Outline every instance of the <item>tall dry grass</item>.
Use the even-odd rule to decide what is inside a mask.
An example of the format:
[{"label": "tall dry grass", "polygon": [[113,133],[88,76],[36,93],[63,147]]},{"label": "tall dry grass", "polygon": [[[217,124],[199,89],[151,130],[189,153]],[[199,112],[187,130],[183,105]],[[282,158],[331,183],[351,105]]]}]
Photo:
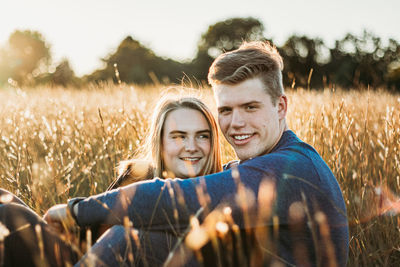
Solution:
[{"label": "tall dry grass", "polygon": [[[140,88],[125,85],[115,86],[106,84],[81,90],[66,90],[54,88],[42,88],[28,89],[8,88],[0,91],[0,178],[0,186],[13,192],[40,214],[56,203],[65,202],[69,197],[87,195],[102,192],[114,178],[116,166],[120,160],[131,157],[145,136],[153,106],[163,89],[161,86]],[[400,203],[398,199],[400,188],[400,96],[383,91],[337,91],[327,90],[320,92],[299,89],[295,91],[288,91],[289,103],[288,122],[290,127],[303,140],[314,146],[334,172],[342,189],[346,201],[350,227],[350,243],[349,266],[395,266],[400,264],[400,223],[398,214]],[[201,90],[203,99],[215,110],[215,105],[209,90]],[[222,142],[225,162],[235,157],[226,142]]]}]

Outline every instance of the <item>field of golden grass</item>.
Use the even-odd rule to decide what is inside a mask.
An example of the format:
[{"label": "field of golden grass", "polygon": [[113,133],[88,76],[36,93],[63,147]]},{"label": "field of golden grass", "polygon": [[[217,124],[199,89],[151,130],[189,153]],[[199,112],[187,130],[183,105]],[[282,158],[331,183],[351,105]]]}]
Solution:
[{"label": "field of golden grass", "polygon": [[[69,90],[53,88],[20,89],[14,88],[0,90],[0,186],[16,194],[38,213],[43,214],[52,204],[61,203],[74,196],[84,196],[104,191],[115,175],[115,168],[119,161],[131,157],[133,153],[145,136],[154,103],[159,97],[162,87],[143,87],[103,85],[80,90]],[[329,89],[322,91],[300,90],[287,91],[289,102],[288,125],[303,140],[314,146],[334,172],[343,191],[347,206],[350,228],[349,266],[396,266],[400,264],[400,193],[400,96],[383,91],[337,91]],[[201,97],[215,111],[212,95],[209,89],[201,89]],[[232,149],[223,141],[223,153],[225,162],[235,157]]]}]

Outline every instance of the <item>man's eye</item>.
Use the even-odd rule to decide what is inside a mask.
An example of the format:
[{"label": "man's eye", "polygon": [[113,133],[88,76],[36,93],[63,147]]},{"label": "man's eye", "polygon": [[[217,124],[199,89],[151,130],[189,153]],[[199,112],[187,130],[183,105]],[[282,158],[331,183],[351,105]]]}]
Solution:
[{"label": "man's eye", "polygon": [[230,109],[226,108],[221,108],[223,109],[219,109],[218,113],[219,111],[219,114],[226,114],[230,112]]},{"label": "man's eye", "polygon": [[254,110],[258,107],[257,106],[253,105],[248,105],[250,106],[246,106],[246,110]]}]

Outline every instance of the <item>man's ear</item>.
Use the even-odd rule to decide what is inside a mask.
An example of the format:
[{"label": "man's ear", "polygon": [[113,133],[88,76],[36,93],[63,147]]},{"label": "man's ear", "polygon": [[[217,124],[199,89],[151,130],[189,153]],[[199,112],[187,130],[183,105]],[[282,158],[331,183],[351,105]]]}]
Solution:
[{"label": "man's ear", "polygon": [[287,99],[286,95],[281,95],[278,99],[277,106],[278,104],[278,111],[279,119],[284,119],[286,117],[287,109]]}]

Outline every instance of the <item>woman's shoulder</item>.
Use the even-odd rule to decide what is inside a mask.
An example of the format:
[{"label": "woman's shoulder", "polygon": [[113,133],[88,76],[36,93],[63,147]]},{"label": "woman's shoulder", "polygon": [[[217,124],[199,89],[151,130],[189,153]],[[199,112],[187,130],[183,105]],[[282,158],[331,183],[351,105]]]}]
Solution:
[{"label": "woman's shoulder", "polygon": [[152,179],[154,174],[154,170],[151,161],[147,160],[137,159],[132,159],[128,160],[122,161],[118,164],[117,171],[117,177],[112,183],[107,190],[110,190],[136,182],[145,180]]},{"label": "woman's shoulder", "polygon": [[239,160],[234,160],[230,161],[227,163],[223,165],[223,170],[227,170],[233,167],[238,165],[240,162]]}]

